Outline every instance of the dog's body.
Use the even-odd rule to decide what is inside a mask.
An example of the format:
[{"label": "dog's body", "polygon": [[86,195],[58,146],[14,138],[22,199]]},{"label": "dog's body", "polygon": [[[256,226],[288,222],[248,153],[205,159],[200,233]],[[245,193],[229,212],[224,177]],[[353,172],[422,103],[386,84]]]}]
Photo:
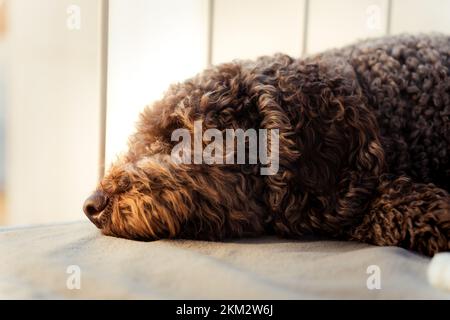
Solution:
[{"label": "dog's body", "polygon": [[[170,237],[217,240],[229,237],[255,236],[270,233],[291,237],[313,234],[366,242],[378,245],[394,245],[416,250],[429,255],[450,249],[450,162],[450,37],[436,36],[401,36],[363,42],[356,45],[299,60],[283,55],[259,58],[256,62],[240,61],[217,66],[183,83],[172,86],[163,99],[142,113],[136,132],[130,139],[130,150],[109,171],[100,184],[97,191],[85,204],[85,211],[92,221],[106,234],[135,239],[149,240]],[[279,129],[279,171],[276,175],[261,176],[259,165],[177,164],[169,157],[176,142],[171,140],[172,131],[183,127],[192,132],[195,120],[203,120],[203,129]]]}]

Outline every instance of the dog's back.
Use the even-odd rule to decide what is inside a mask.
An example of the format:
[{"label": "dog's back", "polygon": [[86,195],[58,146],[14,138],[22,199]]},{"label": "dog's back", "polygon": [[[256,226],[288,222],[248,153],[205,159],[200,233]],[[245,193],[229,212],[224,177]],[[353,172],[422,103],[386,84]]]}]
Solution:
[{"label": "dog's back", "polygon": [[338,51],[334,54],[347,56],[355,72],[358,81],[370,105],[376,113],[390,171],[397,174],[404,173],[422,182],[433,182],[449,190],[450,165],[448,160],[450,153],[450,37],[442,35],[430,35],[410,36],[402,35],[366,41]]}]

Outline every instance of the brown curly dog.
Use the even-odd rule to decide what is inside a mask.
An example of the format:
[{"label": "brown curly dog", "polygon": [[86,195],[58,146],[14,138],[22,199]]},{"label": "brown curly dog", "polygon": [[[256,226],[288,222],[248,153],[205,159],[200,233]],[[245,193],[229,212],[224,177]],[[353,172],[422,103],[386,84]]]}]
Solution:
[{"label": "brown curly dog", "polygon": [[[408,36],[404,35],[367,41],[351,46],[302,59],[295,59],[281,54],[252,61],[237,61],[216,66],[185,82],[171,86],[164,98],[142,112],[135,134],[130,138],[129,149],[109,170],[92,196],[85,201],[84,210],[92,222],[105,234],[132,239],[149,240],[172,238],[219,240],[226,238],[275,234],[285,237],[316,235],[348,240],[355,240],[382,246],[400,246],[429,255],[450,249],[450,120],[450,37],[441,35]],[[214,128],[225,134],[226,129],[279,129],[279,170],[273,175],[260,174],[261,164],[192,164],[175,162],[170,155],[177,142],[171,138],[175,129],[184,128],[194,135],[194,122],[202,119],[203,131]],[[203,145],[210,143],[203,138]]]}]

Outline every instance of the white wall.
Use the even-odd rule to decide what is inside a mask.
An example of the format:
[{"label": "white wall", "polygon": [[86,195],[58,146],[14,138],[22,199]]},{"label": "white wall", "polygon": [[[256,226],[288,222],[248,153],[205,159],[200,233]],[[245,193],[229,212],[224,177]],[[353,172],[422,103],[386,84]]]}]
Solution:
[{"label": "white wall", "polygon": [[450,35],[450,0],[393,0],[392,9],[391,30],[393,34],[408,32],[420,33],[423,32],[442,32]]},{"label": "white wall", "polygon": [[[101,0],[9,0],[10,62],[10,87],[7,120],[7,218],[9,223],[20,224],[60,221],[85,218],[81,209],[84,198],[96,184],[99,170],[101,70],[100,56],[101,35],[100,30]],[[81,10],[81,30],[69,30],[66,23],[69,16],[66,11],[70,4],[78,5]]]},{"label": "white wall", "polygon": [[330,48],[342,46],[364,38],[381,36],[387,33],[388,9],[388,0],[333,0],[309,0],[307,42],[306,47],[307,53],[315,53]]},{"label": "white wall", "polygon": [[304,18],[305,0],[231,0],[214,0],[213,5],[213,15],[212,59],[213,63],[227,62],[237,58],[244,59],[252,59],[264,54],[272,54],[280,52],[299,57],[303,49]]}]

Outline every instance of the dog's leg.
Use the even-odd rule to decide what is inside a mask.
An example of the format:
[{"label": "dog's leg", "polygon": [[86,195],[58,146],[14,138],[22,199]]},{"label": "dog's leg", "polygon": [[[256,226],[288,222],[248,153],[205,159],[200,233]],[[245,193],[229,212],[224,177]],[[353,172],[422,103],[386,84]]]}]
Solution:
[{"label": "dog's leg", "polygon": [[383,178],[378,188],[378,195],[372,202],[367,212],[363,218],[362,223],[351,229],[348,234],[351,239],[382,246],[398,246],[417,251],[427,255],[433,255],[438,252],[450,250],[450,196],[446,191],[431,184],[421,184],[413,183],[408,177],[399,177],[395,178]]}]

